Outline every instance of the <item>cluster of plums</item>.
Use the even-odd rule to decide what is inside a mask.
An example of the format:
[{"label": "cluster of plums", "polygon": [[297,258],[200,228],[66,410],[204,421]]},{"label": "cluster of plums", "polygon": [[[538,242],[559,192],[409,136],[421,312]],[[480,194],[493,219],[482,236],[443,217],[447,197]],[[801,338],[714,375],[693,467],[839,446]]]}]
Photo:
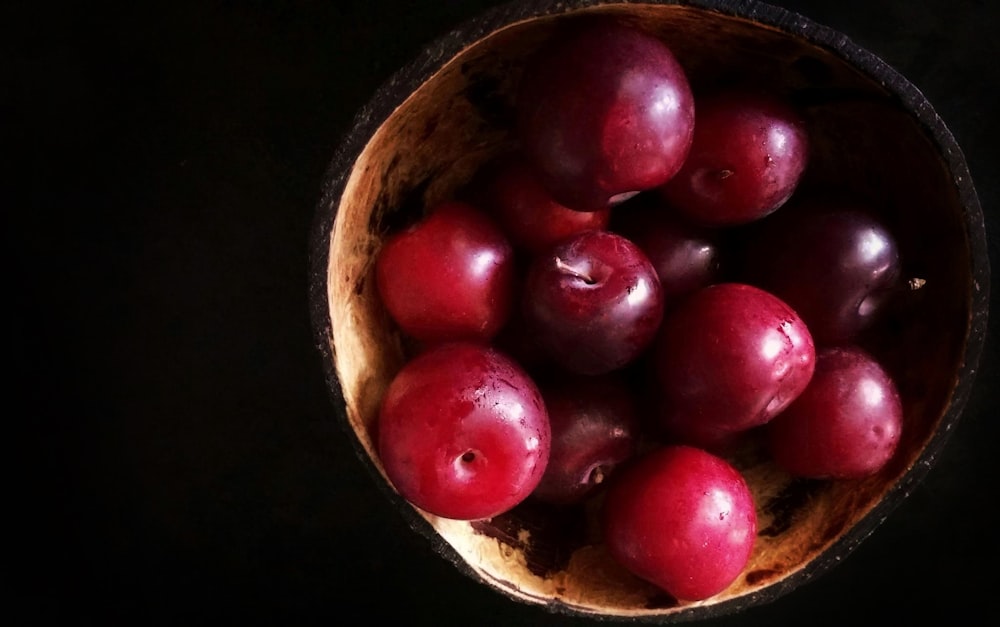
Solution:
[{"label": "cluster of plums", "polygon": [[486,165],[469,187],[469,196],[430,207],[418,222],[388,236],[374,263],[378,292],[387,311],[413,349],[381,400],[377,448],[387,476],[402,496],[431,515],[464,520],[491,518],[530,498],[558,505],[603,498],[603,539],[612,555],[627,569],[683,600],[700,600],[721,592],[740,574],[750,557],[757,527],[754,501],[745,479],[726,457],[745,435],[764,433],[774,462],[796,477],[847,479],[871,475],[890,459],[900,437],[903,410],[893,381],[877,361],[853,342],[885,308],[900,284],[900,257],[892,234],[864,207],[794,194],[809,161],[809,133],[796,109],[774,95],[735,88],[694,95],[682,68],[664,42],[632,26],[605,21],[581,24],[553,39],[526,67],[516,102],[518,150]]}]

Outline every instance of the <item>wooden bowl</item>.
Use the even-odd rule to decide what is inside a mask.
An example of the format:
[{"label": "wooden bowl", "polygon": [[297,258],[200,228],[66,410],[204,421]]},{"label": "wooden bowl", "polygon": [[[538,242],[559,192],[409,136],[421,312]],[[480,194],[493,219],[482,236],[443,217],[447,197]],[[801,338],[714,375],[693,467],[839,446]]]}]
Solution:
[{"label": "wooden bowl", "polygon": [[[921,93],[887,65],[840,34],[771,5],[732,1],[622,3],[590,1],[528,1],[498,7],[429,46],[421,56],[382,87],[358,116],[330,166],[314,229],[311,297],[316,338],[324,360],[338,420],[346,427],[361,459],[416,531],[428,537],[440,554],[470,576],[515,599],[571,614],[643,618],[662,622],[720,615],[776,598],[839,562],[873,531],[934,464],[967,399],[985,334],[989,283],[983,216],[961,150]],[[379,405],[385,388],[406,357],[405,343],[378,300],[373,278],[373,260],[387,234],[434,203],[449,198],[491,157],[512,147],[513,95],[524,61],[563,23],[597,13],[632,22],[664,39],[687,71],[694,87],[746,79],[796,100],[806,117],[814,148],[803,189],[835,188],[870,200],[899,239],[906,272],[927,282],[888,316],[867,345],[897,379],[905,407],[904,435],[896,456],[877,476],[857,481],[795,481],[772,465],[766,455],[744,455],[735,461],[747,477],[757,503],[759,532],[749,566],[727,590],[705,601],[683,604],[613,564],[595,531],[596,507],[554,511],[527,504],[491,520],[470,523],[437,518],[408,505],[389,485],[377,456],[374,436]]]}]

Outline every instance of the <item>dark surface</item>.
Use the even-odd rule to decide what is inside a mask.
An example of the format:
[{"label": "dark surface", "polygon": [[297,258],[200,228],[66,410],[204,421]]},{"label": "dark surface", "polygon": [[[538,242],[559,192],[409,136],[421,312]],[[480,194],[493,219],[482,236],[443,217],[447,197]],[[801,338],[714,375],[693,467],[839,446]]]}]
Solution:
[{"label": "dark surface", "polygon": [[[11,401],[5,414],[9,428],[8,576],[30,623],[187,624],[222,621],[267,624],[411,622],[444,625],[585,624],[510,601],[460,574],[408,528],[375,488],[336,423],[308,323],[307,240],[324,170],[353,115],[377,86],[428,42],[496,2],[223,2],[216,0],[123,7],[59,3],[24,9],[8,3],[0,10],[2,67],[0,143],[12,154],[5,172],[4,231],[12,254]],[[771,604],[713,621],[712,625],[964,623],[989,613],[998,549],[994,500],[997,493],[997,314],[966,414],[929,477],[856,552],[830,573]],[[846,33],[898,69],[926,94],[963,147],[987,218],[993,268],[1000,268],[1000,190],[997,153],[998,5],[987,1],[802,0],[777,3]]]}]

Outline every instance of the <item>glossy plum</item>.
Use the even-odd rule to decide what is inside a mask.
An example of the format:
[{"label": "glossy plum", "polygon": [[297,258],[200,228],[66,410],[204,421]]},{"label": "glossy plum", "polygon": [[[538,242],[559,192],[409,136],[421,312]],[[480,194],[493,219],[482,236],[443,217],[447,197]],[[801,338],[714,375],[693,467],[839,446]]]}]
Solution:
[{"label": "glossy plum", "polygon": [[901,262],[897,243],[890,231],[868,211],[849,205],[797,205],[761,223],[758,233],[751,239],[741,264],[747,280],[774,293],[791,305],[805,320],[818,344],[828,345],[849,342],[874,323],[900,286]]},{"label": "glossy plum", "polygon": [[866,477],[879,471],[891,458],[898,444],[903,429],[903,412],[900,396],[892,378],[873,357],[857,347],[839,347],[820,351],[812,380],[803,393],[782,413],[767,426],[770,448],[775,462],[798,477],[848,479]]},{"label": "glossy plum", "polygon": [[752,286],[738,283],[721,283],[700,290],[687,298],[665,318],[654,349],[655,380],[663,403],[663,418],[665,430],[680,441],[715,449],[734,435],[766,423],[788,406],[806,388],[815,367],[815,347],[808,329],[793,309],[772,294]]},{"label": "glossy plum", "polygon": [[679,216],[669,207],[653,199],[617,209],[612,229],[626,237],[642,249],[653,265],[660,281],[665,301],[668,305],[691,293],[718,281],[722,274],[722,244],[720,235],[714,231],[693,224]]},{"label": "glossy plum", "polygon": [[684,71],[665,43],[637,28],[607,21],[585,24],[568,32],[544,48],[527,64],[517,99],[519,140],[546,187],[559,202],[574,209],[587,211],[602,209],[633,194],[662,185],[679,170],[692,141],[694,122],[694,100]]},{"label": "glossy plum", "polygon": [[533,495],[539,500],[559,505],[576,503],[589,496],[602,487],[618,466],[630,458],[636,451],[639,427],[635,401],[631,389],[619,376],[604,375],[595,377],[568,377],[541,387],[550,421],[552,436],[549,464]]},{"label": "glossy plum", "polygon": [[465,339],[490,340],[508,320],[513,303],[516,277],[514,251],[505,235],[489,216],[471,205],[460,202],[446,202],[435,208],[428,216],[406,229],[387,238],[376,259],[375,273],[379,295],[390,315],[403,332],[426,343]]},{"label": "glossy plum", "polygon": [[683,167],[662,189],[662,193],[676,209],[698,223],[715,226],[730,226],[749,223],[775,211],[791,197],[796,188],[808,161],[808,135],[803,121],[792,107],[774,96],[750,91],[733,90],[715,94],[697,101],[697,116],[692,146]]},{"label": "glossy plum", "polygon": [[541,183],[535,171],[520,156],[512,156],[494,163],[482,180],[484,206],[489,209],[507,235],[514,246],[531,254],[539,254],[564,239],[586,230],[607,228],[610,217],[610,208],[605,208],[590,212],[575,211],[557,202]]},{"label": "glossy plum", "polygon": [[524,500],[537,486],[548,462],[551,433],[544,402],[535,383],[515,362],[494,349],[476,343],[458,342],[435,345],[406,363],[390,383],[380,407],[378,427],[378,451],[387,476],[402,496],[414,505],[442,517],[467,520],[487,518],[505,512]]},{"label": "glossy plum", "polygon": [[633,361],[653,340],[663,316],[663,297],[655,269],[640,249],[624,237],[607,231],[587,231],[562,242],[543,255],[537,256],[529,267],[522,295],[523,310],[528,327],[553,360],[571,372],[594,375],[618,369]]},{"label": "glossy plum", "polygon": [[653,583],[680,600],[693,601],[705,599],[721,592],[735,580],[746,566],[754,545],[757,523],[755,505],[747,483],[739,471],[721,458],[697,448],[685,446],[668,446],[651,452],[634,463],[622,468],[609,487],[604,510],[604,539],[614,559],[636,575]]}]

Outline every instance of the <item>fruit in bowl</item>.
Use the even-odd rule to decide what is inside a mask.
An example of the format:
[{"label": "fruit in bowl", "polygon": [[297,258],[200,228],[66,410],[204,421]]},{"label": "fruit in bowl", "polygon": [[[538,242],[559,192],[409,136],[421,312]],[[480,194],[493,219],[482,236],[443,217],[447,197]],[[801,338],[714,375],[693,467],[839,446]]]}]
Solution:
[{"label": "fruit in bowl", "polygon": [[[711,3],[583,3],[515,6],[483,16],[472,38],[411,66],[376,96],[337,154],[316,224],[313,296],[316,330],[336,404],[364,463],[407,518],[467,573],[516,599],[575,614],[687,619],[727,612],[776,597],[841,560],[921,478],[960,413],[983,338],[986,272],[981,215],[958,146],[917,90],[885,65],[835,33],[764,4],[723,10]],[[525,148],[528,124],[519,119],[524,84],[543,54],[558,58],[562,37],[596,21],[641,34],[633,49],[668,50],[691,88],[696,130],[699,94],[729,87],[733,75],[794,108],[808,139],[808,161],[779,200],[756,206],[754,223],[699,220],[719,244],[722,260],[707,282],[733,286],[744,282],[723,241],[741,246],[757,235],[757,221],[776,219],[806,195],[860,198],[892,236],[900,267],[889,299],[861,301],[877,315],[851,331],[851,342],[875,361],[897,390],[903,420],[890,457],[863,478],[802,480],[769,453],[767,429],[808,392],[812,361],[832,348],[816,340],[812,355],[803,348],[812,334],[786,332],[798,326],[795,310],[773,293],[774,325],[762,325],[758,355],[798,357],[770,362],[772,379],[796,385],[748,397],[744,418],[709,429],[726,437],[715,453],[691,447],[690,432],[643,435],[632,460],[623,461],[584,504],[556,505],[517,495],[499,511],[464,513],[425,509],[392,481],[397,471],[379,451],[380,415],[398,374],[441,347],[416,345],[380,296],[375,269],[381,253],[405,227],[433,217],[433,208],[475,196],[470,186],[489,163]],[[741,478],[753,506],[753,540],[736,567],[692,593],[628,562],[597,523],[609,501],[628,511],[628,486],[631,468],[675,466],[653,463],[664,450],[699,451],[694,457],[720,459]],[[683,158],[669,176],[661,172],[618,183],[581,189],[551,173],[539,176],[557,201],[575,211],[611,211],[612,218],[639,205],[670,208],[669,179],[682,175]],[[647,417],[712,381],[699,376],[688,379],[663,402],[646,373],[659,354],[699,333],[696,314],[661,347],[652,341],[611,366],[640,389],[636,410]],[[601,161],[573,150],[556,164],[597,179]],[[678,316],[708,288],[700,285],[662,307],[664,322]],[[471,447],[449,450],[452,471],[482,460]],[[547,360],[518,369],[516,377],[543,380],[556,366]],[[585,110],[587,120],[613,120],[599,132],[617,133],[636,115],[600,116]],[[718,501],[738,503],[741,516],[748,511],[746,494],[737,489]],[[688,416],[718,400],[705,392],[683,412]],[[659,102],[687,110],[673,74],[674,95]],[[691,485],[667,470],[657,485]],[[737,175],[725,165],[714,167],[720,184]],[[552,145],[527,151],[534,168]],[[584,284],[594,277],[557,257]],[[566,511],[582,517],[584,523],[565,528]],[[488,386],[473,386],[472,397],[485,399]],[[719,351],[720,360],[740,360],[739,353]],[[521,248],[514,267],[530,265]],[[673,155],[685,133],[673,132]],[[473,342],[489,342],[495,329],[489,330]],[[713,332],[700,341],[726,341]],[[608,155],[624,150],[611,141]],[[734,510],[716,511],[726,519]]]}]

